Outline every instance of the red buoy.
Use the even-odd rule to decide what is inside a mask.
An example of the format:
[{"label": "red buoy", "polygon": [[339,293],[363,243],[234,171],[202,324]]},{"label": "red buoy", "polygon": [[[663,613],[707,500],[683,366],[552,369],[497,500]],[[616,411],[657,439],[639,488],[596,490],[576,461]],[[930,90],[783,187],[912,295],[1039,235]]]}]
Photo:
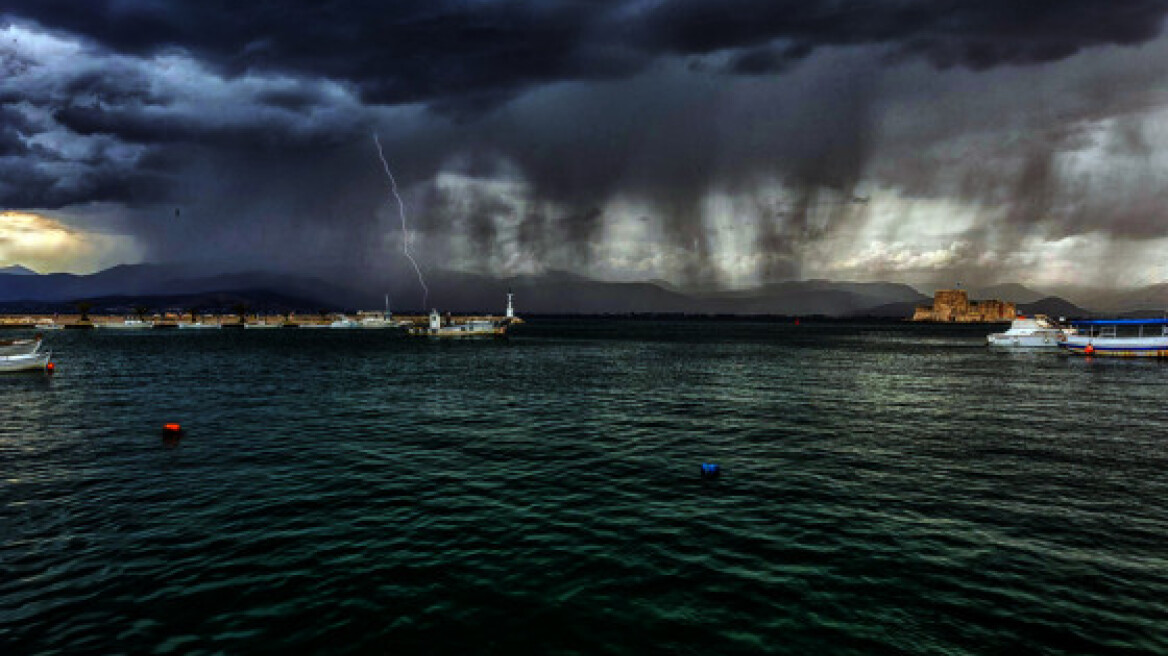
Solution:
[{"label": "red buoy", "polygon": [[1095,350],[1092,344],[1087,344],[1084,350],[1085,354],[1093,354]]},{"label": "red buoy", "polygon": [[54,373],[55,369],[55,364],[51,362],[50,362],[46,364],[46,372],[50,374]]},{"label": "red buoy", "polygon": [[181,425],[178,423],[166,423],[163,427],[163,434],[166,436],[176,436],[182,433]]}]

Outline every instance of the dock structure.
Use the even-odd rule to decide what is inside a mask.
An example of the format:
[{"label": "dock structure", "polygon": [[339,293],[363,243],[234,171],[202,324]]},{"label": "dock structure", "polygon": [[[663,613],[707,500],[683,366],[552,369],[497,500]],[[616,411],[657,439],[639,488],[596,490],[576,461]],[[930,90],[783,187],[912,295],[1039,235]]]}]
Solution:
[{"label": "dock structure", "polygon": [[[331,315],[323,318],[315,314],[250,314],[242,322],[237,315],[199,315],[196,321],[206,327],[286,327],[290,328],[305,327],[328,327],[335,318]],[[63,328],[92,328],[124,322],[126,316],[122,314],[103,314],[91,313],[84,322],[79,315],[27,314],[0,316],[0,329],[25,330],[43,329],[53,325]],[[173,313],[158,313],[145,316],[155,329],[178,328],[182,324],[191,322],[190,316]],[[452,325],[499,320],[498,315],[460,315],[447,317],[445,321]],[[395,314],[394,319],[404,324],[420,327],[427,326],[429,315],[407,315]],[[505,320],[512,325],[524,323],[521,318],[514,316],[513,309],[509,307]],[[357,313],[359,317],[378,313]]]},{"label": "dock structure", "polygon": [[959,289],[950,289],[935,291],[933,304],[917,306],[911,321],[922,322],[947,322],[970,323],[1006,322],[1013,321],[1018,314],[1014,303],[994,299],[982,300],[969,300],[967,291]]}]

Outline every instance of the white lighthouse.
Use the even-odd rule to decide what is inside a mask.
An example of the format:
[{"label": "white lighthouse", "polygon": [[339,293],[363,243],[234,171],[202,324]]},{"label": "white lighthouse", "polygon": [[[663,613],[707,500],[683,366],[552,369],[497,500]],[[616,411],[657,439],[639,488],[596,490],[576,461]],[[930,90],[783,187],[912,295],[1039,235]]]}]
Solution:
[{"label": "white lighthouse", "polygon": [[513,294],[510,290],[507,294],[507,299],[506,318],[510,319],[514,318],[514,312],[512,298]]}]

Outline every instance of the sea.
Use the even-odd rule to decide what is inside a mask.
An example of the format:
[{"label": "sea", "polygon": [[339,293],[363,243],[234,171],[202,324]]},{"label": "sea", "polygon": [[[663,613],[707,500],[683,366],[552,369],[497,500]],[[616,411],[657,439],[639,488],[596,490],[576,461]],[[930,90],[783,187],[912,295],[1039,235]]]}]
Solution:
[{"label": "sea", "polygon": [[[987,327],[890,323],[535,318],[504,340],[440,341],[371,330],[52,332],[46,338],[57,372],[0,376],[0,653],[7,654],[1056,654],[1168,654],[1168,363],[987,349]],[[718,464],[720,476],[702,477],[702,463]],[[162,435],[170,422],[182,424],[180,437]]]}]

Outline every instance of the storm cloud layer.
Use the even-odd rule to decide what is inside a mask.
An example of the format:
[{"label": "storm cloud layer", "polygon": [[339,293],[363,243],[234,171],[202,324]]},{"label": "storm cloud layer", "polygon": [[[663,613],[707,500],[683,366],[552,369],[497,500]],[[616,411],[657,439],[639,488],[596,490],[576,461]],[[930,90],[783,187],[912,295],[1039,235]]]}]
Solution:
[{"label": "storm cloud layer", "polygon": [[79,228],[110,231],[109,217],[142,245],[148,257],[293,266],[374,265],[400,252],[401,238],[371,138],[379,133],[419,228],[415,245],[428,265],[500,273],[561,268],[617,279],[664,277],[693,286],[745,284],[806,276],[990,280],[1043,266],[1057,280],[1068,257],[1091,256],[1099,268],[1154,249],[1168,234],[1163,219],[1165,75],[1161,31],[1168,2],[906,0],[878,2],[752,0],[656,2],[290,2],[272,3],[10,0],[0,12],[0,209],[47,212]]}]

